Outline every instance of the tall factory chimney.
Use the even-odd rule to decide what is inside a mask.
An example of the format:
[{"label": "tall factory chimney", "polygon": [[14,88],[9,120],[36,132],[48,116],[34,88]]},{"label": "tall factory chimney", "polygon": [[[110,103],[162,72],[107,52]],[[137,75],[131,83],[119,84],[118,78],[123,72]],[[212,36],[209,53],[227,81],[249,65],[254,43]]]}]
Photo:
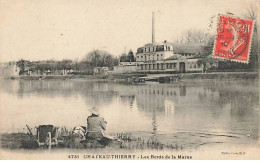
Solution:
[{"label": "tall factory chimney", "polygon": [[155,33],[154,20],[154,12],[152,12],[152,43],[155,43]]}]

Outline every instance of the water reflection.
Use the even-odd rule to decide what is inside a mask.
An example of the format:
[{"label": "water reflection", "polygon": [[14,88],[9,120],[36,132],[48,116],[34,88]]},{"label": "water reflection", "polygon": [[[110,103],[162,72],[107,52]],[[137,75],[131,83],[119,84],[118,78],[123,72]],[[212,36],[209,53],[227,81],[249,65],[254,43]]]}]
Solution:
[{"label": "water reflection", "polygon": [[[29,113],[32,106],[27,104],[33,97],[39,103],[37,107],[41,108],[41,114],[47,116],[49,111],[54,107],[61,106],[67,109],[52,111],[60,114],[68,119],[67,121],[61,121],[60,124],[65,123],[64,125],[73,125],[80,124],[80,121],[84,121],[87,114],[86,108],[96,105],[100,106],[111,125],[111,131],[115,132],[128,131],[142,131],[151,133],[155,136],[158,134],[168,134],[180,131],[212,132],[229,133],[233,133],[243,135],[250,135],[250,139],[257,140],[259,136],[259,95],[257,81],[223,82],[200,82],[169,84],[156,84],[130,85],[106,82],[78,81],[71,80],[49,81],[45,81],[5,80],[1,80],[1,97],[5,97],[12,98],[13,102],[22,107],[28,106],[26,112]],[[11,109],[6,113],[4,118],[12,119],[12,115],[16,114],[17,110]],[[1,106],[1,114],[5,109],[13,107],[8,102]],[[57,103],[53,100],[59,100],[65,104],[62,105]],[[5,125],[13,125],[6,123],[12,121],[6,121]],[[38,112],[33,112],[32,116]],[[39,101],[45,101],[41,104]],[[75,117],[79,117],[75,121]],[[50,116],[50,119],[54,117]]]}]

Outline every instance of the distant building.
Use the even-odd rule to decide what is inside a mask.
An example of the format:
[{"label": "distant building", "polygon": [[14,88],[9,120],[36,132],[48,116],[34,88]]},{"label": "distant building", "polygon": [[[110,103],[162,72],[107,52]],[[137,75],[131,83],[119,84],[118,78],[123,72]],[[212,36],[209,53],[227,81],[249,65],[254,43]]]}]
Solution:
[{"label": "distant building", "polygon": [[94,67],[93,72],[94,70],[94,75],[99,75],[97,74],[103,75],[107,75],[109,72],[109,68],[107,67]]},{"label": "distant building", "polygon": [[120,62],[119,65],[114,67],[113,73],[127,73],[136,72],[137,70],[137,66],[136,62]]},{"label": "distant building", "polygon": [[9,63],[4,63],[0,64],[0,76],[2,77],[6,77],[19,76],[20,69],[16,64],[15,62],[7,62]]}]

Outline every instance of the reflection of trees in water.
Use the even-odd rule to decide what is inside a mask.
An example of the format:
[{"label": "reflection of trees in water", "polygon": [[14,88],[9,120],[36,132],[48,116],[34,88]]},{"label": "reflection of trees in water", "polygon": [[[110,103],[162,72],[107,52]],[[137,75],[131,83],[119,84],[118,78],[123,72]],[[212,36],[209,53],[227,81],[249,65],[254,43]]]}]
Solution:
[{"label": "reflection of trees in water", "polygon": [[16,90],[11,90],[7,89],[3,90],[9,93],[13,93],[18,94],[18,96],[22,98],[24,94],[29,95],[37,96],[56,97],[56,96],[60,97],[65,97],[65,98],[79,95],[86,98],[85,99],[86,103],[91,105],[102,104],[106,103],[104,104],[110,103],[117,93],[113,91],[113,84],[112,84],[101,82],[76,81],[58,80],[48,80],[44,81],[34,80],[18,80],[6,82],[3,84],[8,88],[13,87],[17,84],[18,85]]},{"label": "reflection of trees in water", "polygon": [[243,109],[244,115],[242,112],[240,116],[244,116],[246,114],[250,112],[248,109],[252,109],[254,105],[258,105],[259,101],[259,94],[258,90],[256,90],[252,89],[250,85],[246,86],[250,89],[245,88],[245,85],[238,85],[233,83],[233,88],[229,86],[232,86],[232,83],[228,82],[227,83],[219,82],[221,83],[215,82],[213,83],[206,83],[203,87],[203,92],[199,92],[198,97],[200,103],[211,103],[208,105],[212,106],[213,110],[216,109],[220,110],[226,106],[226,105],[230,104],[232,110],[242,109],[241,112]]},{"label": "reflection of trees in water", "polygon": [[[213,85],[207,83],[204,87],[204,92],[199,94],[199,100],[201,103],[210,102],[211,110],[212,115],[218,117],[222,118],[229,123],[225,124],[230,128],[230,130],[236,133],[241,133],[250,135],[250,137],[254,139],[258,139],[259,129],[259,118],[257,110],[254,108],[259,108],[259,93],[258,89],[255,89],[254,84],[249,81],[245,84],[228,82],[224,83],[216,83]],[[223,114],[224,111],[228,115]],[[215,95],[214,93],[212,90],[215,90]],[[224,116],[226,117],[220,117]]]},{"label": "reflection of trees in water", "polygon": [[[259,93],[255,94],[251,92],[243,92],[236,91],[232,92],[230,97],[231,105],[231,119],[236,123],[232,124],[231,122],[230,127],[231,129],[236,132],[242,132],[250,136],[250,137],[254,139],[258,139],[259,133],[259,114],[255,108],[259,108],[259,98],[258,94]],[[237,124],[241,125],[238,128]],[[241,130],[242,127],[242,131]]]},{"label": "reflection of trees in water", "polygon": [[117,92],[114,91],[113,86],[111,83],[97,82],[83,82],[81,83],[77,83],[77,86],[81,89],[79,89],[78,93],[80,93],[82,97],[86,97],[85,100],[88,105],[105,105],[110,103],[114,100],[112,99],[117,96]]}]

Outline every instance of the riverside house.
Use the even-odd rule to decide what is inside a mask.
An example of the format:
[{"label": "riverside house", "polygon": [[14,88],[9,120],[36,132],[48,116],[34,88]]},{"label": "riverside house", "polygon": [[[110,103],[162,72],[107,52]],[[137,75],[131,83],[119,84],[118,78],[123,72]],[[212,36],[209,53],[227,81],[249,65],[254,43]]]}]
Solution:
[{"label": "riverside house", "polygon": [[94,75],[107,75],[109,72],[109,68],[107,67],[94,67],[93,71],[94,73]]},{"label": "riverside house", "polygon": [[9,62],[7,63],[1,63],[0,66],[0,77],[12,77],[19,76],[20,69],[16,64],[15,62]]}]

